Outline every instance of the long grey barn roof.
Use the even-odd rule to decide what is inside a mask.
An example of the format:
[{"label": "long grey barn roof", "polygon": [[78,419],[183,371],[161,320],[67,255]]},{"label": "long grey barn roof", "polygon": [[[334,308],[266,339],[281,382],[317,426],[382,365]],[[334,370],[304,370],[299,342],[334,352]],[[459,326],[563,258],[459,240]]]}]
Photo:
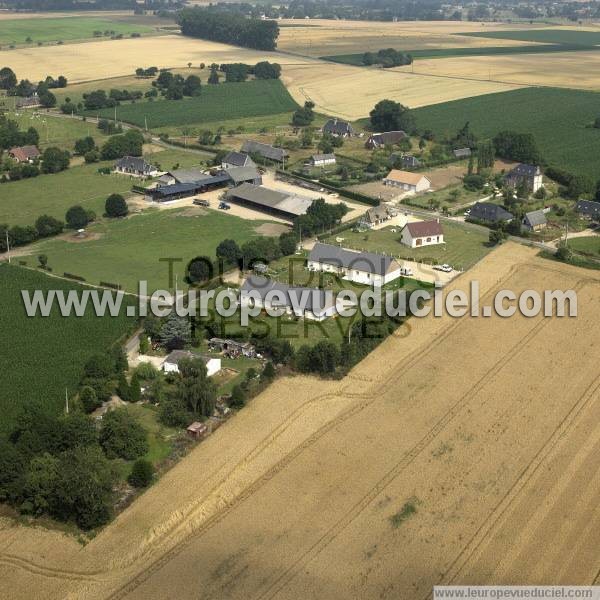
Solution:
[{"label": "long grey barn roof", "polygon": [[297,286],[291,286],[262,276],[250,275],[241,287],[242,294],[246,294],[252,291],[257,292],[260,298],[264,301],[268,293],[274,291],[282,292],[285,298],[286,306],[292,308],[293,304],[291,298],[294,297],[294,303],[300,305],[303,300],[302,296],[303,292],[311,292],[306,295],[306,302],[303,308],[318,315],[335,304],[335,299],[331,291],[327,292],[322,289]]},{"label": "long grey barn roof", "polygon": [[525,214],[525,218],[531,227],[532,226],[543,225],[547,223],[547,220],[544,211],[541,209],[532,211]]},{"label": "long grey barn roof", "polygon": [[259,142],[251,140],[247,140],[243,145],[241,151],[245,153],[255,153],[271,160],[282,162],[286,155],[287,157],[287,152],[283,149]]},{"label": "long grey barn roof", "polygon": [[386,274],[395,259],[391,257],[379,254],[368,252],[356,252],[332,245],[317,242],[314,246],[309,255],[309,261],[317,262],[361,271],[382,276]]},{"label": "long grey barn roof", "polygon": [[304,214],[312,203],[312,199],[270,189],[262,186],[258,186],[248,183],[244,183],[239,186],[228,191],[227,198],[237,198],[244,200],[269,208],[291,214],[297,216]]}]

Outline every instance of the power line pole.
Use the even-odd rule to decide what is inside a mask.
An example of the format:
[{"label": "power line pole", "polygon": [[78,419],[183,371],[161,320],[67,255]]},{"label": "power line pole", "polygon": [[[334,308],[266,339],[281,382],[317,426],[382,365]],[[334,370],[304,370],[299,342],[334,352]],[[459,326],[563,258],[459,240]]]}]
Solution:
[{"label": "power line pole", "polygon": [[9,265],[11,263],[10,246],[9,241],[8,230],[5,232],[6,236],[6,241],[7,251],[8,261]]},{"label": "power line pole", "polygon": [[68,394],[68,390],[69,389],[65,388],[65,413],[68,414],[69,414],[69,407]]}]

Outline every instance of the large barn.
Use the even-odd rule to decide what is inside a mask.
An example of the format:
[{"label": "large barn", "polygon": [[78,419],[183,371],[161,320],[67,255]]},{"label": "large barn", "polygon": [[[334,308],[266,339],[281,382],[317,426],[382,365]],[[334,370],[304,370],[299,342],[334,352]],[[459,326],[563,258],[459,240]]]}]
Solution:
[{"label": "large barn", "polygon": [[292,220],[297,217],[306,213],[313,201],[312,199],[248,183],[244,183],[237,187],[230,189],[227,193],[228,200],[287,220]]}]

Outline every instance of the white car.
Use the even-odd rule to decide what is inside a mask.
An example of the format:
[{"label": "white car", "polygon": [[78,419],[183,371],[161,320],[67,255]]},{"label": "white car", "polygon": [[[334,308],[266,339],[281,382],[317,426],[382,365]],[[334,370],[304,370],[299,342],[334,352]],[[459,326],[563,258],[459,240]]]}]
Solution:
[{"label": "white car", "polygon": [[436,265],[433,267],[435,271],[436,270],[448,273],[452,272],[452,270],[453,270],[451,266],[447,264],[443,264],[441,265]]}]

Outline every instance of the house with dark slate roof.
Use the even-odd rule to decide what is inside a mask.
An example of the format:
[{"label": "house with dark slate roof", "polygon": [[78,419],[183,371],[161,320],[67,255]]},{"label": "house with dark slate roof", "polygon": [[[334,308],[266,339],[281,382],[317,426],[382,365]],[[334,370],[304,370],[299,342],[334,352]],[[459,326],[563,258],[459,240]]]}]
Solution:
[{"label": "house with dark slate roof", "polygon": [[155,166],[148,163],[141,157],[126,156],[119,159],[115,162],[114,168],[115,172],[140,177],[152,177],[158,174],[158,170]]},{"label": "house with dark slate roof", "polygon": [[524,183],[530,192],[530,193],[534,193],[542,187],[543,183],[542,171],[539,166],[526,164],[520,164],[507,173],[504,179],[504,184],[515,189]]},{"label": "house with dark slate roof", "polygon": [[315,288],[292,286],[264,277],[256,275],[247,277],[240,291],[240,305],[245,306],[255,306],[269,310],[281,310],[287,314],[294,315],[299,318],[321,321],[333,316],[337,313],[336,300],[332,291]]},{"label": "house with dark slate roof", "polygon": [[255,141],[249,140],[243,143],[241,151],[242,153],[259,155],[263,158],[276,162],[284,162],[289,155],[289,153],[284,149]]},{"label": "house with dark slate roof", "polygon": [[322,133],[325,134],[331,135],[335,137],[349,137],[353,135],[354,131],[350,123],[335,118],[328,120],[322,129]]},{"label": "house with dark slate roof", "polygon": [[356,283],[375,286],[382,286],[398,278],[401,274],[401,266],[394,257],[368,252],[362,252],[346,249],[338,246],[317,242],[309,254],[307,266],[310,271],[319,271],[337,274],[343,278]]},{"label": "house with dark slate roof", "polygon": [[545,213],[543,209],[538,210],[529,212],[524,215],[522,222],[524,228],[530,231],[538,231],[545,228],[547,225],[547,221]]},{"label": "house with dark slate roof", "polygon": [[232,151],[225,155],[222,160],[221,167],[224,169],[236,167],[249,167],[256,166],[254,162],[248,154],[244,152],[238,152]]},{"label": "house with dark slate roof", "polygon": [[583,200],[579,200],[576,204],[575,209],[578,214],[582,217],[597,221],[600,221],[600,202],[591,201]]},{"label": "house with dark slate roof", "polygon": [[478,202],[470,208],[468,216],[469,219],[494,223],[501,222],[510,222],[514,217],[512,214],[505,210],[502,206],[495,204],[483,202]]},{"label": "house with dark slate roof", "polygon": [[375,133],[371,134],[365,143],[365,147],[371,150],[381,148],[387,145],[391,146],[399,143],[408,136],[405,131],[400,130],[398,131],[391,131],[380,133]]}]

